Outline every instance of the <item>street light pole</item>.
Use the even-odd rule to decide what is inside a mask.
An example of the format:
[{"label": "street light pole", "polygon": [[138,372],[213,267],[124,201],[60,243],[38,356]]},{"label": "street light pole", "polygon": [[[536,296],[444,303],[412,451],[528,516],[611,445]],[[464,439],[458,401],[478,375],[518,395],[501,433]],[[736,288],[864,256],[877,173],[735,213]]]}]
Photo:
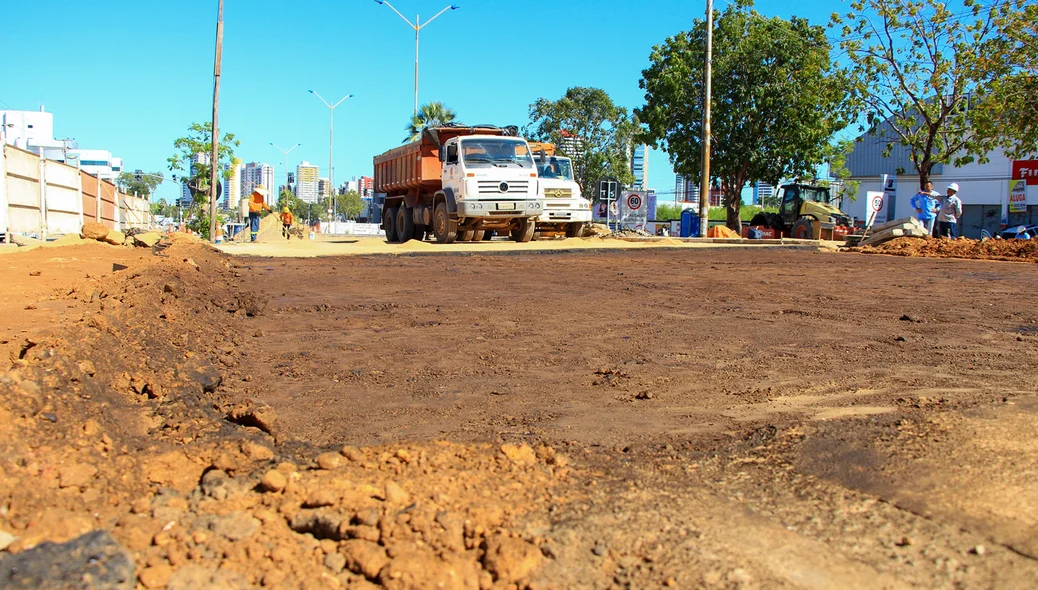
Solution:
[{"label": "street light pole", "polygon": [[699,237],[706,237],[709,223],[708,218],[710,184],[711,125],[712,75],[712,49],[713,23],[712,0],[706,0],[706,55],[704,75],[704,97],[702,155],[702,166],[699,211],[700,226],[699,231]]},{"label": "street light pole", "polygon": [[410,27],[415,31],[415,56],[414,79],[414,115],[417,116],[418,106],[418,89],[419,67],[419,33],[422,28],[430,24],[434,20],[448,10],[456,10],[461,7],[457,5],[449,5],[443,9],[433,17],[429,19],[423,24],[420,23],[419,15],[417,15],[414,24],[410,21],[388,2],[384,0],[375,0],[378,4],[387,6],[397,14]]},{"label": "street light pole", "polygon": [[[329,137],[329,189],[330,194],[329,199],[329,209],[334,217],[334,196],[335,191],[334,187],[333,168],[333,121],[334,109],[347,99],[353,97],[353,93],[345,96],[337,102],[333,104],[328,103],[317,93],[312,89],[308,91],[316,96],[329,108],[330,114]],[[334,219],[330,218],[329,223]]]},{"label": "street light pole", "polygon": [[283,153],[284,158],[284,162],[286,173],[286,182],[285,187],[288,191],[289,182],[288,178],[289,174],[288,162],[287,157],[290,152],[297,148],[301,146],[301,143],[298,143],[286,150],[282,148],[278,145],[276,143],[270,142],[270,145],[274,147]]}]

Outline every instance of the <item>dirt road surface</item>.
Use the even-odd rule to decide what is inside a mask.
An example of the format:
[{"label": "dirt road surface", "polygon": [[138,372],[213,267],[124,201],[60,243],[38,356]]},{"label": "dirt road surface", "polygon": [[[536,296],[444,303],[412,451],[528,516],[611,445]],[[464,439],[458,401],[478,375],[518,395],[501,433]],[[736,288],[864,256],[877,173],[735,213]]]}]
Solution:
[{"label": "dirt road surface", "polygon": [[483,253],[305,258],[231,257],[181,238],[157,253],[91,244],[0,257],[0,350],[12,367],[0,380],[0,540],[0,584],[19,588],[5,561],[100,528],[133,560],[119,587],[653,588],[1032,588],[1038,586],[1038,372],[1038,278],[1033,263],[952,260],[777,249],[713,249]]}]

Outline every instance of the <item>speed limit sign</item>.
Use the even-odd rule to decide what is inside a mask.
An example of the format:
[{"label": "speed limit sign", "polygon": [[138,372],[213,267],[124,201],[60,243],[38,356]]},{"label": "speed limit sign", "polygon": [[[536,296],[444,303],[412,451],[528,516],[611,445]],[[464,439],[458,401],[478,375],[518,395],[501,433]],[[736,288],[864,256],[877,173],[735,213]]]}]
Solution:
[{"label": "speed limit sign", "polygon": [[642,204],[642,199],[640,195],[636,193],[628,194],[627,203],[629,210],[636,211],[641,208]]},{"label": "speed limit sign", "polygon": [[871,209],[875,212],[879,212],[883,207],[884,202],[884,198],[882,194],[872,195],[871,202]]}]

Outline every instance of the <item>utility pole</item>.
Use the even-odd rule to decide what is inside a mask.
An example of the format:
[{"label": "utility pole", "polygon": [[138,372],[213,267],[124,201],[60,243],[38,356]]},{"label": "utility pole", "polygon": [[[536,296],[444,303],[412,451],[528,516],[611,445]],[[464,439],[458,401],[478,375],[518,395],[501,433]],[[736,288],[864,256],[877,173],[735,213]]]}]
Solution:
[{"label": "utility pole", "polygon": [[209,223],[210,242],[215,243],[217,232],[217,206],[216,202],[217,196],[217,187],[219,170],[218,119],[218,109],[221,71],[223,27],[223,0],[219,0],[214,71],[214,85],[212,127],[212,147],[210,167],[211,168],[209,194],[210,224]]},{"label": "utility pole", "polygon": [[699,205],[699,237],[706,237],[708,229],[708,217],[710,186],[711,123],[712,77],[712,49],[713,21],[712,0],[706,0],[706,55],[704,75],[704,97],[701,183]]}]

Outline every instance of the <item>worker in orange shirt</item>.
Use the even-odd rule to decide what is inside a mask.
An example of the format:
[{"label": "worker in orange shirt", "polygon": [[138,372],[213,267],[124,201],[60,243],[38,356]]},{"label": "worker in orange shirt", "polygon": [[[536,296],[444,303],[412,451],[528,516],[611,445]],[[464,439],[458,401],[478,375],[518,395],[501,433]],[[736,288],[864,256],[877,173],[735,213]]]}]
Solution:
[{"label": "worker in orange shirt", "polygon": [[290,239],[291,236],[290,231],[291,227],[294,222],[294,216],[288,207],[283,207],[282,211],[280,215],[280,219],[283,225],[282,231],[283,235],[286,239]]},{"label": "worker in orange shirt", "polygon": [[251,242],[256,242],[259,229],[261,214],[263,210],[271,211],[270,207],[265,203],[267,192],[265,188],[261,186],[257,186],[250,197],[249,204],[249,222],[250,226]]}]

